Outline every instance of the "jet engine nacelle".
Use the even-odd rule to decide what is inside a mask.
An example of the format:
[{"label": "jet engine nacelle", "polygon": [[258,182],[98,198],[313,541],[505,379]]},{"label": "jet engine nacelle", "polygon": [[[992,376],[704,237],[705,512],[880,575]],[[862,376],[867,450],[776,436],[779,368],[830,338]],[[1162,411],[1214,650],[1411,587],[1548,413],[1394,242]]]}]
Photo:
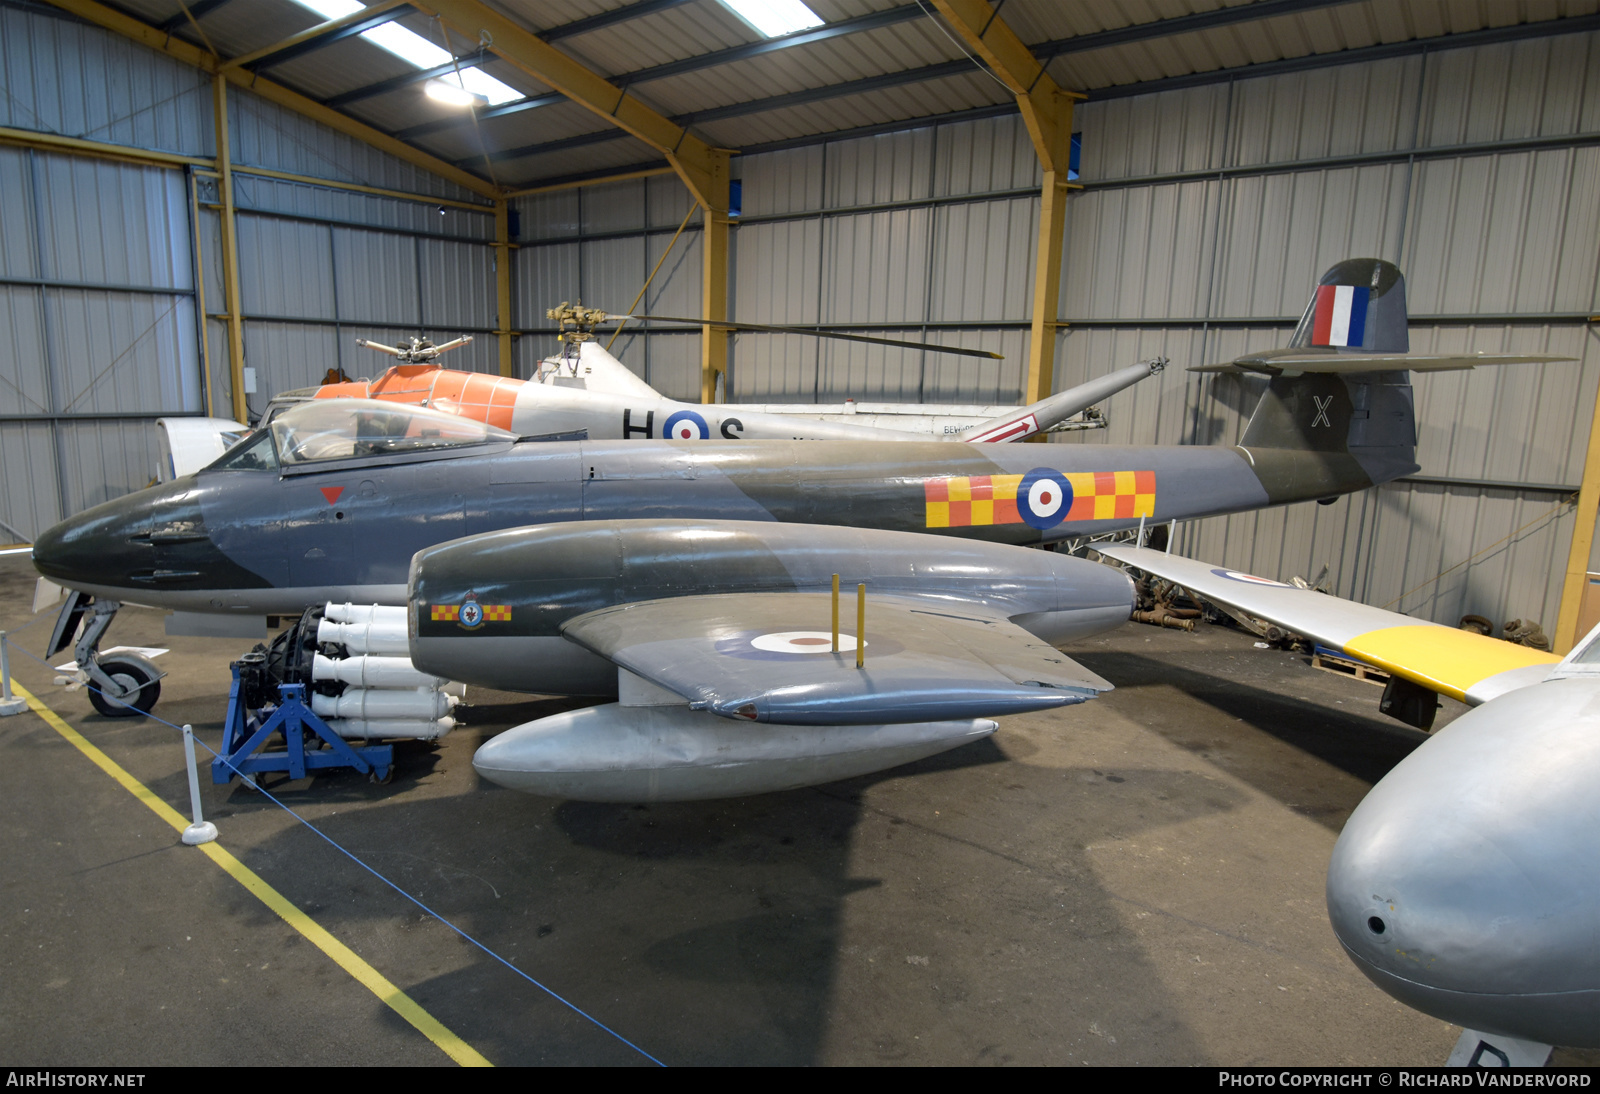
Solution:
[{"label": "jet engine nacelle", "polygon": [[1336,936],[1359,968],[1390,995],[1431,1015],[1476,1030],[1546,1044],[1600,1049],[1600,854],[1594,838],[1600,819],[1594,776],[1600,769],[1600,679],[1584,674],[1516,689],[1468,712],[1408,756],[1377,784],[1348,819],[1331,857],[1326,888],[1329,913]]},{"label": "jet engine nacelle", "polygon": [[1122,572],[1079,558],[1015,546],[884,530],[737,521],[658,520],[567,523],[520,528],[460,539],[418,553],[413,560],[408,594],[411,662],[423,673],[501,690],[584,695],[616,694],[617,666],[561,636],[561,624],[586,613],[627,603],[714,594],[828,592],[836,573],[844,591],[841,610],[853,624],[857,583],[872,595],[917,596],[960,616],[978,606],[993,610],[1052,644],[1102,632],[1127,621],[1133,606],[1133,585]]}]

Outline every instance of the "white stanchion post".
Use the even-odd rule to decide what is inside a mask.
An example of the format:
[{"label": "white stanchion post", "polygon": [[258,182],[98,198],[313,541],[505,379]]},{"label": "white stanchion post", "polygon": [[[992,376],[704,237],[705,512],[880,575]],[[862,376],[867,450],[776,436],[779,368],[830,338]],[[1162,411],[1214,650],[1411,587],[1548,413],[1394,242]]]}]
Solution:
[{"label": "white stanchion post", "polygon": [[218,833],[215,825],[203,819],[202,813],[193,734],[191,725],[186,724],[182,727],[191,802],[192,823],[182,833],[182,843],[193,846],[216,840]]},{"label": "white stanchion post", "polygon": [[9,667],[9,653],[7,645],[7,633],[0,630],[0,716],[18,715],[28,708],[25,700],[13,696],[11,685]]}]

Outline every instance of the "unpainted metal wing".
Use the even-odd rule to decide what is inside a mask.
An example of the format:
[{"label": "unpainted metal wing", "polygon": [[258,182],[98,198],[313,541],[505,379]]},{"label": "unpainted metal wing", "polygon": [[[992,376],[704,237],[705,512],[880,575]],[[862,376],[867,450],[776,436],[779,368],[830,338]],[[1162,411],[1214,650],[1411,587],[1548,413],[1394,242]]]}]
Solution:
[{"label": "unpainted metal wing", "polygon": [[1098,547],[1101,554],[1182,586],[1200,597],[1228,605],[1308,637],[1430,689],[1474,705],[1516,688],[1541,681],[1560,660],[1556,655],[1471,632],[1459,630],[1295,586],[1145,548],[1126,546]]},{"label": "unpainted metal wing", "polygon": [[840,651],[833,652],[831,596],[824,594],[776,593],[697,596],[638,602],[589,613],[564,623],[563,635],[650,682],[687,699],[690,706],[727,717],[794,725],[864,725],[988,717],[1039,710],[1081,702],[1113,686],[998,614],[943,601],[868,595],[863,668],[856,668],[855,597],[841,597]]}]

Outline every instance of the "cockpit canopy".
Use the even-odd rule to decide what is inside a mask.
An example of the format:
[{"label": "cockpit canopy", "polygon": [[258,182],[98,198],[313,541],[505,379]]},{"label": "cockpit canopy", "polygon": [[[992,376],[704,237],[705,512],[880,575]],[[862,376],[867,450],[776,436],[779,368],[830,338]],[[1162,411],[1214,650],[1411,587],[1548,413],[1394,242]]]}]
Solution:
[{"label": "cockpit canopy", "polygon": [[435,451],[516,440],[513,434],[482,422],[419,406],[367,399],[314,399],[281,411],[267,426],[212,464],[213,470],[248,470],[282,466],[286,468],[313,463]]}]

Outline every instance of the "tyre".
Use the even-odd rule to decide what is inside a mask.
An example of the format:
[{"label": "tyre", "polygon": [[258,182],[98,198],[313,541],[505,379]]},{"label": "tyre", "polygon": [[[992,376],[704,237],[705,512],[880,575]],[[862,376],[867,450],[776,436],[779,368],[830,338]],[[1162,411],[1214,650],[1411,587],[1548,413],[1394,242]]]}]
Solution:
[{"label": "tyre", "polygon": [[107,676],[121,687],[135,687],[139,690],[126,699],[115,699],[103,694],[91,684],[89,690],[90,701],[97,712],[106,717],[131,717],[149,713],[158,700],[161,690],[159,676],[155,669],[142,659],[111,658],[99,661],[100,667]]}]

